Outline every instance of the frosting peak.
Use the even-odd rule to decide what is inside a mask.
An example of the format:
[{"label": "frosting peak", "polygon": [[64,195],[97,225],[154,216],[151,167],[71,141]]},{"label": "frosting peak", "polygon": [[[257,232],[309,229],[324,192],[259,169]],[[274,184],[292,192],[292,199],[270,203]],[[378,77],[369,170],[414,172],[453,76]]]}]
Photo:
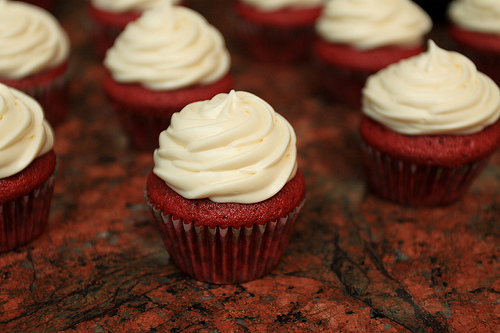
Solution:
[{"label": "frosting peak", "polygon": [[331,0],[326,3],[324,11],[317,22],[316,29],[319,35],[328,42],[348,44],[362,50],[392,45],[403,46],[414,46],[422,43],[423,36],[431,30],[432,22],[428,14],[411,0]]},{"label": "frosting peak", "polygon": [[477,71],[475,65],[466,57],[458,53],[441,49],[433,41],[429,41],[429,46],[427,51],[419,55],[401,61],[388,67],[369,77],[363,92],[363,112],[373,119],[397,132],[410,135],[457,134],[468,134],[477,132],[497,121],[500,115],[500,91],[498,87],[489,77]]},{"label": "frosting peak", "polygon": [[218,80],[228,73],[230,66],[230,55],[225,46],[223,36],[198,13],[188,8],[180,6],[174,6],[169,2],[165,2],[163,6],[155,9],[146,11],[139,19],[129,24],[116,40],[114,46],[107,51],[104,63],[116,81],[124,83],[138,83],[152,90],[173,90],[196,84],[209,84]]},{"label": "frosting peak", "polygon": [[0,83],[0,178],[8,177],[21,171],[31,163],[35,158],[40,156],[52,149],[54,139],[52,130],[49,124],[45,121],[43,112],[39,104],[31,97],[17,90]]},{"label": "frosting peak", "polygon": [[297,169],[296,154],[296,139],[294,131],[290,124],[267,103],[258,97],[247,92],[232,91],[228,94],[219,94],[210,100],[191,103],[172,117],[170,126],[160,134],[159,140],[160,146],[154,153],[154,173],[163,180],[174,190],[184,197],[191,199],[208,198],[216,202],[254,203],[266,200],[278,192],[295,174]]},{"label": "frosting peak", "polygon": [[51,14],[37,6],[18,1],[12,1],[0,0],[0,77],[11,79],[23,78],[45,69],[54,67],[62,63],[68,58],[70,49],[68,36],[57,21]]}]

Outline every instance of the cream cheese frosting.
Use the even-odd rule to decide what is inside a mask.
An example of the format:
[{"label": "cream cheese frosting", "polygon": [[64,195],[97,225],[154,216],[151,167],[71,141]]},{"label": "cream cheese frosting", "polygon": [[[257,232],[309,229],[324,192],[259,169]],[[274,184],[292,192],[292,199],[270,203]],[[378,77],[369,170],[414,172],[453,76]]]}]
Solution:
[{"label": "cream cheese frosting", "polygon": [[240,91],[232,91],[228,94],[224,93],[216,95],[213,99],[189,104],[181,111],[173,115],[170,126],[159,135],[159,148],[154,151],[155,166],[153,172],[175,191],[187,199],[208,198],[215,202],[256,203],[267,199],[279,192],[284,185],[295,176],[297,170],[296,151],[296,137],[292,126],[265,101],[251,93]]},{"label": "cream cheese frosting", "polygon": [[69,38],[56,19],[48,12],[36,6],[17,1],[0,0],[0,77],[11,79],[23,78],[49,68],[55,67],[68,59],[70,48]]},{"label": "cream cheese frosting", "polygon": [[[164,4],[166,0],[91,0],[92,5],[97,8],[107,11],[115,13],[134,12],[143,12],[143,11],[158,7],[163,4]],[[181,0],[169,0],[176,4],[181,3]]]},{"label": "cream cheese frosting", "polygon": [[0,179],[11,176],[21,171],[25,168],[36,158],[44,154],[52,149],[54,141],[54,137],[52,129],[46,120],[44,120],[44,115],[40,105],[34,99],[22,92],[2,84],[0,84]]},{"label": "cream cheese frosting", "polygon": [[244,3],[260,10],[265,11],[274,11],[283,9],[288,8],[305,8],[318,7],[323,5],[324,0],[240,0]]},{"label": "cream cheese frosting", "polygon": [[347,44],[362,50],[386,46],[414,46],[423,43],[423,36],[431,30],[432,22],[428,14],[411,0],[330,0],[326,4],[322,14],[316,24],[316,30],[319,36],[329,42]]},{"label": "cream cheese frosting", "polygon": [[147,11],[137,20],[129,24],[116,40],[114,45],[107,51],[104,63],[115,80],[122,83],[138,83],[151,90],[173,90],[196,84],[209,84],[215,82],[228,73],[230,66],[230,56],[223,37],[217,29],[208,23],[202,15],[188,8],[181,6],[174,6],[167,1],[163,6]]},{"label": "cream cheese frosting", "polygon": [[500,1],[496,0],[456,0],[449,5],[448,10],[448,15],[453,22],[463,28],[469,30],[500,35]]},{"label": "cream cheese frosting", "polygon": [[472,61],[457,52],[449,51],[439,48],[433,41],[429,41],[428,51],[391,65],[368,78],[367,82],[363,91],[363,111],[366,115],[398,133],[410,135],[469,134],[477,132],[497,121],[500,115],[500,91],[498,87],[489,77],[478,71]]}]

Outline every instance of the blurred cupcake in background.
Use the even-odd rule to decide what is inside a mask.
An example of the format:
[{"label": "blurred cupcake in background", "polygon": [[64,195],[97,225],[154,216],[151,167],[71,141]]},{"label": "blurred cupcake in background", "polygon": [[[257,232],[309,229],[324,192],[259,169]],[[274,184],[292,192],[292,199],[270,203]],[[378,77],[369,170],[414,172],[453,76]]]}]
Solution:
[{"label": "blurred cupcake in background", "polygon": [[35,98],[42,106],[45,111],[45,116],[54,127],[63,121],[68,112],[67,97],[67,90],[69,79],[68,68],[70,57],[70,42],[66,33],[59,23],[49,12],[36,6],[19,1],[0,0],[0,82],[25,92]]},{"label": "blurred cupcake in background", "polygon": [[402,205],[417,206],[433,206],[450,204],[462,197],[498,148],[500,141],[500,89],[489,77],[478,71],[471,61],[459,53],[442,49],[430,40],[427,52],[389,66],[370,77],[363,91],[363,114],[359,127],[363,150],[362,156],[368,188],[380,197]]},{"label": "blurred cupcake in background", "polygon": [[16,89],[0,84],[0,230],[0,253],[8,251],[27,244],[39,236],[47,225],[56,173],[56,156],[53,149],[54,135],[51,127],[45,119],[43,111],[39,104],[31,97]]},{"label": "blurred cupcake in background", "polygon": [[297,163],[296,137],[292,126],[265,101],[251,93],[241,91],[217,94],[209,100],[192,103],[173,115],[171,125],[159,136],[159,148],[154,151],[154,167],[148,178],[146,186],[146,196],[167,251],[176,265],[187,274],[200,281],[220,284],[241,283],[258,279],[266,275],[277,266],[286,248],[305,198],[306,189],[305,180]]},{"label": "blurred cupcake in background", "polygon": [[147,11],[137,20],[129,24],[116,40],[115,44],[107,51],[104,63],[107,71],[103,84],[104,90],[122,123],[123,128],[128,135],[130,146],[140,150],[153,150],[158,145],[158,135],[168,126],[172,114],[191,102],[208,99],[221,92],[229,92],[233,87],[233,80],[230,71],[231,59],[223,37],[217,29],[208,23],[202,15],[189,8],[165,2],[162,6]]},{"label": "blurred cupcake in background", "polygon": [[500,1],[490,0],[491,1],[479,0],[455,0],[449,5],[448,12],[450,22],[448,30],[452,38],[458,46],[459,51],[474,61],[478,69],[491,77],[498,85],[500,82]]},{"label": "blurred cupcake in background", "polygon": [[54,8],[57,2],[57,0],[21,0],[27,3],[35,5],[40,7],[48,11],[52,11]]},{"label": "blurred cupcake in background", "polygon": [[115,39],[124,29],[127,24],[138,19],[145,10],[151,9],[163,5],[166,1],[170,1],[177,5],[184,0],[90,0],[88,11],[91,22],[91,31],[94,43],[95,54],[100,58],[104,57],[105,53],[113,44]]},{"label": "blurred cupcake in background", "polygon": [[314,34],[314,25],[323,7],[324,0],[236,0],[234,7],[236,15],[235,24],[240,37],[242,46],[251,58],[261,61],[277,63],[290,63],[304,59],[310,54],[310,49]]},{"label": "blurred cupcake in background", "polygon": [[317,62],[319,79],[325,92],[332,100],[346,103],[354,107],[359,107],[361,103],[361,91],[368,76],[389,65],[398,61],[420,53],[424,50],[424,36],[432,29],[432,22],[428,14],[410,0],[328,0],[325,9],[316,24],[317,37],[313,48],[315,61]]}]

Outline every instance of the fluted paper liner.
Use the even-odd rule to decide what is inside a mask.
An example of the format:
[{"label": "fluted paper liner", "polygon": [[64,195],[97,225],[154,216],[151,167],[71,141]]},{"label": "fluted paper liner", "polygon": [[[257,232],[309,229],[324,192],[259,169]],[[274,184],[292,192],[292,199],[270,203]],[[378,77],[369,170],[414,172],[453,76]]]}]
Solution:
[{"label": "fluted paper liner", "polygon": [[419,206],[435,206],[448,204],[454,202],[465,194],[474,180],[490,160],[488,158],[456,168],[421,165],[411,163],[394,158],[379,151],[368,145],[363,144],[363,161],[368,185],[370,189],[383,198],[402,205]]},{"label": "fluted paper liner", "polygon": [[243,226],[237,228],[229,227],[223,228],[219,227],[197,226],[193,223],[174,218],[170,215],[163,214],[161,210],[157,209],[148,201],[150,208],[159,228],[163,242],[174,263],[185,273],[200,281],[218,284],[226,284],[241,283],[258,279],[264,276],[277,266],[289,241],[295,223],[304,201],[286,216],[263,224],[255,224],[251,227]]},{"label": "fluted paper liner", "polygon": [[55,179],[55,171],[40,187],[32,191],[26,195],[0,205],[0,253],[8,251],[27,244],[39,236],[43,231],[47,225]]}]

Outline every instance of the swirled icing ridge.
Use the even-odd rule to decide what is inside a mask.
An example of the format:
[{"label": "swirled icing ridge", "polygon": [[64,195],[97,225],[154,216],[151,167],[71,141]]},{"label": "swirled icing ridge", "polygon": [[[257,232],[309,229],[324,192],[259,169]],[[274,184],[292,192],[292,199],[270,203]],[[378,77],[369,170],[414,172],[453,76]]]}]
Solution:
[{"label": "swirled icing ridge", "polygon": [[497,121],[500,114],[500,91],[498,87],[489,77],[477,71],[475,65],[466,57],[458,53],[444,50],[440,48],[433,42],[429,40],[429,46],[427,51],[421,54],[392,65],[369,77],[363,92],[363,111],[366,115],[399,133],[412,135],[427,134],[468,134],[477,132]]},{"label": "swirled icing ridge", "polygon": [[173,189],[187,199],[208,198],[216,202],[256,203],[268,199],[278,192],[295,174],[297,169],[296,154],[296,139],[294,131],[290,124],[267,103],[258,97],[247,92],[232,92],[228,94],[218,94],[213,99],[190,104],[181,111],[173,115],[169,128],[161,133],[159,140],[160,147],[154,152],[154,173],[161,178]]},{"label": "swirled icing ridge", "polygon": [[45,121],[43,112],[39,104],[31,97],[17,90],[0,83],[0,178],[8,177],[21,171],[31,163],[36,158],[42,155],[52,149],[54,141],[53,132],[49,124]]},{"label": "swirled icing ridge", "polygon": [[475,31],[500,35],[500,1],[496,0],[459,0],[451,3],[448,8],[448,15],[453,22],[465,29]]},{"label": "swirled icing ridge", "polygon": [[326,3],[325,8],[317,23],[316,28],[319,35],[328,42],[347,44],[363,50],[386,46],[414,46],[422,43],[423,36],[431,30],[432,22],[428,14],[411,0],[331,0]]},{"label": "swirled icing ridge", "polygon": [[198,13],[188,8],[180,6],[173,6],[168,3],[162,7],[147,11],[136,21],[129,24],[116,40],[114,46],[108,50],[104,62],[115,80],[122,83],[138,83],[152,90],[173,90],[196,84],[211,84],[226,75],[230,67],[230,56],[222,36],[219,31],[212,26]]},{"label": "swirled icing ridge", "polygon": [[0,4],[0,77],[11,79],[23,78],[48,68],[52,68],[64,62],[68,58],[70,48],[68,36],[54,17],[43,9],[20,1],[8,1],[2,0]]}]

